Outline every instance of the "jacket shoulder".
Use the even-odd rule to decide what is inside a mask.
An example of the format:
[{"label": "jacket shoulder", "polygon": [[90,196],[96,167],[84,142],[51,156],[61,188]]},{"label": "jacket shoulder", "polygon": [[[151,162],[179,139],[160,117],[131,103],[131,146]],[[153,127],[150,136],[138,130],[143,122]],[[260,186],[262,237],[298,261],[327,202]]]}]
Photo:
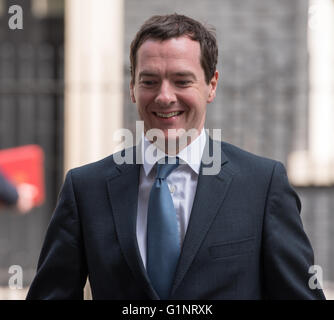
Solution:
[{"label": "jacket shoulder", "polygon": [[272,171],[274,167],[278,164],[282,165],[279,161],[265,157],[257,155],[248,151],[242,149],[234,145],[230,144],[226,142],[221,142],[221,147],[226,156],[236,168],[237,167],[238,171],[245,171],[249,172],[258,171],[268,171],[266,170]]},{"label": "jacket shoulder", "polygon": [[76,178],[80,177],[84,177],[90,179],[94,179],[105,178],[111,176],[115,173],[116,167],[121,167],[125,165],[119,162],[125,152],[130,152],[127,154],[134,154],[135,147],[131,147],[133,148],[124,149],[116,153],[110,155],[100,160],[74,168],[69,170],[68,174],[70,173],[72,177]]}]

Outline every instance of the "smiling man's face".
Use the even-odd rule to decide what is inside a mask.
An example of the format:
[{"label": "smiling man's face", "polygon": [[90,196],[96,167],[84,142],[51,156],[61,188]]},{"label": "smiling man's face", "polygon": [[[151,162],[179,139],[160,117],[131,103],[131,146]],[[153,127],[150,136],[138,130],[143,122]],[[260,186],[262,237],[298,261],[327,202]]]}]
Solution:
[{"label": "smiling man's face", "polygon": [[135,75],[135,83],[130,84],[131,99],[137,106],[140,118],[144,121],[144,127],[145,131],[156,128],[163,131],[165,139],[176,139],[175,134],[168,134],[168,129],[183,129],[187,131],[191,129],[196,129],[199,134],[204,126],[206,114],[206,105],[214,100],[218,77],[218,72],[216,71],[209,84],[205,82],[205,74],[200,62],[200,46],[199,42],[191,40],[189,37],[183,36],[181,37],[168,39],[163,41],[150,39],[146,40],[140,47],[137,53],[137,63]]}]

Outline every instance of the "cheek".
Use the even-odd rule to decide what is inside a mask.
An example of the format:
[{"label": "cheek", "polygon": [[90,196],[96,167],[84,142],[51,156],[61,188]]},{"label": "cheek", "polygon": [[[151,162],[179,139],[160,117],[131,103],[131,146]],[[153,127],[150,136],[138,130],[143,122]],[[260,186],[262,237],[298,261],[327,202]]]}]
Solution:
[{"label": "cheek", "polygon": [[154,100],[154,96],[152,93],[140,91],[136,96],[136,100],[138,107],[142,109],[146,109]]},{"label": "cheek", "polygon": [[195,93],[191,94],[183,95],[182,99],[182,103],[188,108],[188,113],[192,115],[197,117],[198,115],[203,113],[204,111],[205,113],[206,104],[206,100],[205,102],[202,95],[194,94]]},{"label": "cheek", "polygon": [[136,104],[139,116],[140,116],[141,120],[149,122],[151,121],[151,117],[152,115],[150,109],[151,111],[150,105],[151,107],[153,100],[154,102],[154,97],[152,97],[152,94],[149,94],[141,92],[141,93],[136,95]]}]

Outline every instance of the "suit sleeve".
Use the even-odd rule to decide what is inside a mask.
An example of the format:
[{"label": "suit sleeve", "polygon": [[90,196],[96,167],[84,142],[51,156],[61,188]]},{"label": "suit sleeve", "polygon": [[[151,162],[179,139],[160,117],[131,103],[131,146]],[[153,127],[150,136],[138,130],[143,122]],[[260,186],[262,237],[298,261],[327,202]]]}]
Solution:
[{"label": "suit sleeve", "polygon": [[18,194],[16,189],[14,185],[13,185],[8,181],[7,181],[5,177],[0,173],[0,203],[2,203],[8,206],[11,205],[15,205],[18,199]]},{"label": "suit sleeve", "polygon": [[83,290],[87,276],[87,270],[84,253],[79,218],[71,176],[71,171],[69,171],[66,177],[64,184],[60,193],[57,205],[48,228],[38,263],[37,273],[28,292],[27,299],[55,299],[59,300],[68,299],[83,299]]},{"label": "suit sleeve", "polygon": [[264,294],[266,299],[325,299],[322,290],[318,289],[311,289],[309,286],[309,280],[313,274],[309,274],[309,269],[314,263],[314,256],[312,248],[303,227],[300,215],[301,205],[299,198],[288,182],[287,174],[284,167],[281,163],[277,163],[273,171],[272,178],[268,194],[264,220],[263,237],[263,256]]}]

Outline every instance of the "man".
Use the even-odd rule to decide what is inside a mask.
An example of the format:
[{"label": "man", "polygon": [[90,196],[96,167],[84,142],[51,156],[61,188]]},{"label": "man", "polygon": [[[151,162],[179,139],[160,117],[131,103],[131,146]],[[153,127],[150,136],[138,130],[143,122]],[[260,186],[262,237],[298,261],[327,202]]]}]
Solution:
[{"label": "man", "polygon": [[0,173],[0,206],[8,206],[15,205],[17,202],[19,197],[16,189],[14,185],[13,185],[5,178],[1,172]]},{"label": "man", "polygon": [[33,196],[32,191],[30,186],[26,184],[21,184],[15,187],[10,181],[6,179],[4,175],[0,171],[0,208],[16,207],[21,214],[25,214],[29,212],[33,207]]},{"label": "man", "polygon": [[[137,106],[140,117],[144,122],[145,136],[138,147],[125,150],[141,154],[141,163],[117,163],[119,153],[95,163],[71,170],[67,174],[56,209],[49,227],[39,261],[37,273],[28,294],[28,299],[82,299],[84,286],[88,275],[94,299],[323,299],[324,295],[320,289],[311,289],[308,284],[311,275],[308,271],[313,262],[313,252],[303,228],[299,213],[300,201],[288,182],[284,166],[278,162],[253,155],[228,144],[211,140],[204,132],[206,105],[214,100],[218,79],[216,68],[218,50],[214,34],[198,22],[185,16],[175,14],[163,16],[154,16],[144,23],[132,43],[130,55],[132,79],[130,85],[131,99]],[[219,162],[219,169],[216,174],[204,174],[205,160],[219,145],[219,151],[212,159]],[[183,139],[185,132],[192,131],[189,139]],[[155,152],[148,152],[152,146]],[[166,154],[168,163],[164,164]]]}]

